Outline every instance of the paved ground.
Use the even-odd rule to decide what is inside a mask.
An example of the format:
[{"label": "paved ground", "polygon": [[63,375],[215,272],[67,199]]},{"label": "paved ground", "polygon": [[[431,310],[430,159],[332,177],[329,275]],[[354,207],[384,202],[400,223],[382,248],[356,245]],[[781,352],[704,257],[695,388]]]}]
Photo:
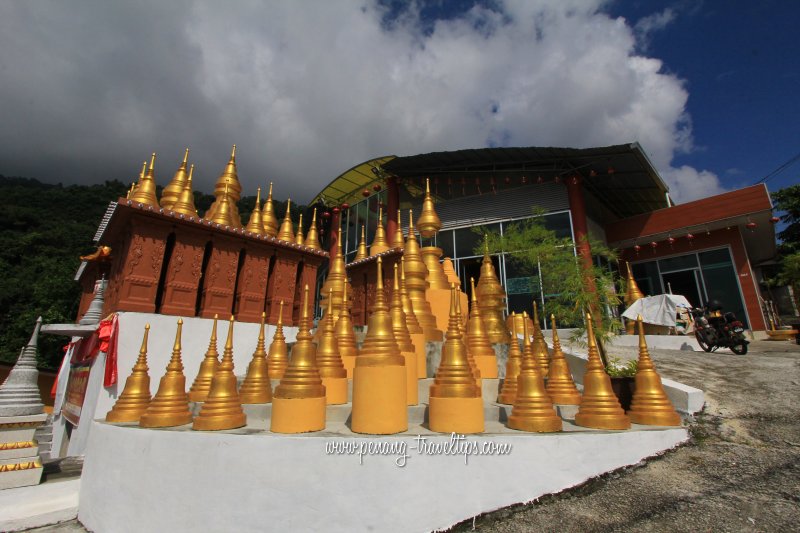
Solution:
[{"label": "paved ground", "polygon": [[[692,440],[689,444],[638,467],[609,474],[579,487],[529,505],[510,507],[471,520],[456,527],[456,531],[501,532],[560,531],[752,531],[779,532],[800,530],[800,460],[800,345],[762,341],[753,343],[747,357],[734,354],[653,350],[652,355],[658,369],[665,376],[706,391],[707,408],[692,421]],[[32,530],[39,532],[85,532],[76,520],[68,523]],[[628,349],[612,348],[610,354]]]}]

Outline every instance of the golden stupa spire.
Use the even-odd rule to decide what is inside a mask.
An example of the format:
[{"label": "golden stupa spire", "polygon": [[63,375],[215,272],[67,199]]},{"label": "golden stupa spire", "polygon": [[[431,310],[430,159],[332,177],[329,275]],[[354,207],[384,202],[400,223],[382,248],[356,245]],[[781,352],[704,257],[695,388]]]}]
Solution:
[{"label": "golden stupa spire", "polygon": [[492,344],[508,342],[508,331],[504,324],[502,315],[505,308],[504,302],[505,298],[505,293],[500,283],[489,254],[488,245],[488,233],[484,242],[484,254],[481,266],[479,279],[476,289],[478,293],[478,300],[488,337]]},{"label": "golden stupa spire", "polygon": [[411,334],[419,333],[423,333],[423,330],[415,314],[407,288],[405,272],[405,259],[404,255],[401,259],[400,270],[400,294],[403,307],[403,311],[406,317],[407,328]]},{"label": "golden stupa spire", "polygon": [[357,252],[353,261],[357,261],[368,257],[369,255],[367,251],[366,239],[365,234],[365,226],[363,223],[361,226],[361,238],[357,248]]},{"label": "golden stupa spire", "polygon": [[548,376],[549,366],[549,361],[547,345],[541,329],[539,325],[538,308],[537,303],[534,298],[533,305],[533,346],[534,356],[540,373],[544,376]]},{"label": "golden stupa spire", "polygon": [[246,425],[246,419],[237,389],[237,379],[234,373],[233,352],[233,339],[234,317],[230,316],[229,328],[221,362],[214,375],[209,393],[193,423],[192,430],[225,430],[238,428]]},{"label": "golden stupa spire", "polygon": [[185,187],[187,180],[187,165],[189,152],[189,148],[186,148],[183,160],[170,183],[163,189],[160,204],[165,209],[172,209]]},{"label": "golden stupa spire", "polygon": [[228,192],[224,194],[230,197],[230,211],[234,219],[239,220],[238,227],[242,226],[241,225],[237,204],[241,197],[242,188],[238,178],[235,160],[236,145],[234,144],[232,148],[230,159],[215,185],[214,194],[216,200],[210,207],[206,217],[207,219],[211,219],[216,216],[216,212],[221,205],[221,199],[227,186]]},{"label": "golden stupa spire", "polygon": [[508,344],[508,355],[505,372],[505,376],[500,393],[498,396],[498,403],[512,405],[516,399],[517,389],[517,379],[521,368],[522,358],[523,355],[520,349],[518,335],[516,313],[512,313],[512,320],[511,324],[512,330],[512,337]]},{"label": "golden stupa spire", "polygon": [[295,238],[294,242],[298,245],[304,245],[303,224],[303,213],[301,212],[299,216],[299,220],[298,229]]},{"label": "golden stupa spire", "polygon": [[379,215],[377,221],[375,233],[372,243],[369,249],[370,256],[372,256],[386,251],[390,249],[389,245],[387,241],[385,229],[384,230],[382,219],[382,207],[379,207]]},{"label": "golden stupa spire", "polygon": [[310,248],[320,250],[321,246],[319,239],[319,235],[317,227],[317,209],[316,206],[313,210],[312,219],[308,232],[305,239],[305,245]]},{"label": "golden stupa spire", "polygon": [[405,360],[407,392],[407,401],[408,405],[414,405],[418,404],[418,371],[417,367],[418,361],[417,353],[407,326],[407,319],[403,311],[403,307],[399,279],[399,265],[395,262],[393,276],[393,289],[390,306],[390,312],[392,320],[392,329],[401,352]]},{"label": "golden stupa spire", "polygon": [[373,361],[386,364],[390,363],[403,365],[404,361],[393,332],[391,316],[387,304],[383,281],[382,264],[382,258],[379,257],[376,262],[377,274],[377,281],[372,312],[369,316],[367,334],[360,352],[359,361]]},{"label": "golden stupa spire", "polygon": [[553,347],[552,357],[550,361],[548,377],[546,389],[554,404],[571,405],[580,405],[581,396],[576,387],[570,372],[569,366],[564,356],[559,339],[554,315],[550,315],[551,320]]},{"label": "golden stupa spire", "polygon": [[477,300],[474,278],[470,278],[471,288],[471,307],[469,319],[467,326],[467,343],[470,354],[474,359],[478,368],[482,378],[496,378],[498,373],[497,370],[497,358],[494,350],[490,343],[486,334]]},{"label": "golden stupa spire", "polygon": [[204,402],[209,393],[213,376],[219,365],[219,354],[217,350],[217,325],[218,315],[215,314],[208,348],[200,365],[198,373],[192,385],[188,394],[189,400],[193,402]]},{"label": "golden stupa spire", "polygon": [[405,243],[401,225],[401,211],[399,208],[397,211],[397,220],[395,233],[392,240],[391,245],[392,248],[403,248]]},{"label": "golden stupa spire", "polygon": [[347,374],[341,358],[335,332],[335,325],[333,319],[333,288],[330,287],[326,313],[329,319],[321,321],[319,327],[321,331],[316,352],[316,361],[319,372],[326,389],[327,404],[331,405],[347,403]]},{"label": "golden stupa spire", "polygon": [[280,299],[279,306],[279,314],[275,332],[270,346],[267,361],[269,379],[281,379],[288,365],[288,348],[284,334],[282,320],[284,301]]},{"label": "golden stupa spire", "polygon": [[199,217],[194,203],[194,195],[192,187],[192,183],[194,164],[191,164],[188,177],[176,201],[172,204],[171,209],[175,212],[186,216]]},{"label": "golden stupa spire", "polygon": [[246,376],[239,390],[240,400],[242,404],[265,404],[271,402],[272,395],[267,360],[267,354],[265,350],[265,329],[266,313],[262,313],[259,332],[257,341],[257,345],[248,368]]},{"label": "golden stupa spire", "polygon": [[[342,248],[341,230],[337,228],[338,235],[336,239],[336,248],[329,260],[329,271],[320,292],[323,307],[326,307],[326,300],[329,296],[333,298],[333,311],[330,316],[326,315],[323,319],[333,319],[335,325],[335,321],[341,313],[344,287],[346,276],[346,270]],[[332,234],[334,230],[332,227]]]},{"label": "golden stupa spire", "polygon": [[127,196],[127,200],[131,198],[135,192],[138,183],[143,180],[146,173],[147,167],[147,162],[143,161],[141,170],[137,180],[131,184],[131,186]]},{"label": "golden stupa spire", "polygon": [[257,187],[257,196],[256,201],[245,230],[254,234],[260,235],[264,234],[263,223],[260,202],[260,194],[261,188]]},{"label": "golden stupa spire", "polygon": [[681,418],[665,393],[660,377],[656,371],[648,350],[645,338],[642,318],[639,314],[637,321],[639,340],[639,357],[635,379],[636,385],[628,415],[633,423],[648,425],[669,426],[681,426]]},{"label": "golden stupa spire", "polygon": [[150,325],[146,323],[142,343],[137,360],[133,367],[132,372],[126,380],[124,388],[113,407],[106,415],[106,422],[138,422],[148,407],[151,399],[150,388],[150,379],[148,374],[147,357],[147,348]]},{"label": "golden stupa spire", "polygon": [[293,226],[291,218],[291,198],[287,199],[286,210],[284,218],[277,235],[277,239],[287,242],[294,242],[295,238]]},{"label": "golden stupa spire", "polygon": [[[467,342],[466,327],[464,317],[462,313],[461,305],[460,290],[456,286],[456,312],[458,319],[459,332],[461,333],[461,338],[460,342],[464,345],[465,352],[467,355],[468,362],[479,389],[482,385],[482,375],[480,370]],[[451,291],[455,284],[450,284]]]},{"label": "golden stupa spire", "polygon": [[278,222],[274,212],[272,195],[273,191],[273,183],[270,181],[267,199],[264,204],[262,210],[262,221],[264,234],[273,237],[277,236],[278,228]]},{"label": "golden stupa spire", "polygon": [[316,364],[316,348],[312,341],[312,336],[308,327],[311,322],[308,312],[309,304],[309,286],[304,285],[302,314],[290,362],[273,394],[273,403],[270,429],[274,432],[285,433],[298,433],[323,430],[325,426],[326,391]]},{"label": "golden stupa spire", "polygon": [[[526,350],[523,354],[522,364],[517,380],[517,392],[512,411],[508,419],[508,428],[531,432],[556,432],[562,430],[562,420],[557,414],[546,391],[542,374],[538,371],[537,364],[532,354]],[[527,321],[524,325],[524,337],[528,339]]]},{"label": "golden stupa spire", "polygon": [[454,284],[451,287],[450,308],[448,326],[442,351],[441,362],[435,373],[434,383],[430,386],[429,405],[429,426],[431,430],[439,432],[473,433],[482,432],[484,428],[483,402],[481,396],[481,389],[477,385],[469,365],[465,346],[463,342],[457,309],[458,293]]},{"label": "golden stupa spire", "polygon": [[192,414],[189,409],[189,401],[185,389],[185,382],[184,369],[181,357],[181,336],[183,321],[178,319],[176,335],[171,358],[166,368],[166,372],[160,381],[158,391],[151,401],[146,411],[139,420],[139,426],[147,428],[181,426],[192,422]]},{"label": "golden stupa spire", "polygon": [[335,335],[340,353],[348,378],[352,378],[353,370],[355,363],[355,358],[358,354],[352,319],[350,315],[348,296],[348,287],[349,283],[345,277],[343,285],[343,291],[341,311],[335,325]]},{"label": "golden stupa spire", "polygon": [[431,306],[426,297],[428,268],[422,260],[419,244],[416,237],[413,221],[413,210],[409,210],[409,223],[408,234],[404,249],[404,257],[408,291],[416,317],[424,330],[426,341],[442,341],[442,332],[437,327],[436,319],[432,313]]},{"label": "golden stupa spire", "polygon": [[237,214],[234,213],[231,198],[228,193],[228,185],[226,184],[223,192],[217,203],[217,207],[214,211],[213,217],[211,219],[207,213],[205,218],[222,226],[229,226],[233,228],[237,228],[241,227],[241,224]]},{"label": "golden stupa spire", "polygon": [[593,330],[593,323],[591,314],[586,314],[588,349],[588,360],[583,380],[583,394],[579,410],[575,418],[575,425],[600,429],[629,429],[631,423],[629,418],[624,412],[612,388],[610,379],[600,358]]},{"label": "golden stupa spire", "polygon": [[152,206],[156,208],[160,208],[156,193],[156,187],[154,175],[154,165],[156,157],[156,153],[153,153],[151,159],[150,165],[144,176],[142,176],[132,194],[130,200],[139,203]]},{"label": "golden stupa spire", "polygon": [[[626,307],[629,307],[638,300],[644,297],[644,296],[633,276],[631,267],[629,262],[626,261],[627,278],[626,279],[626,290],[623,301]],[[626,318],[625,321],[626,329],[626,333],[631,335],[635,333],[635,321]]]},{"label": "golden stupa spire", "polygon": [[431,238],[441,229],[442,224],[435,210],[433,200],[430,191],[430,180],[426,177],[426,190],[421,213],[417,222],[417,226],[421,235],[426,238]]}]

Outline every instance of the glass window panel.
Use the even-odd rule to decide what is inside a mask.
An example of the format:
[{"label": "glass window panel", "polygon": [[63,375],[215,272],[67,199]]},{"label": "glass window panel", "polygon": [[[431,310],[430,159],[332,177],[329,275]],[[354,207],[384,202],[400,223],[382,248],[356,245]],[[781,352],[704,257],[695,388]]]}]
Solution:
[{"label": "glass window panel", "polygon": [[645,296],[650,296],[663,294],[661,283],[656,261],[648,261],[650,262],[639,263],[632,265],[633,275],[640,290]]},{"label": "glass window panel", "polygon": [[436,239],[436,246],[440,247],[443,251],[443,257],[454,257],[453,234],[452,230],[438,232]]},{"label": "glass window panel", "polygon": [[570,219],[570,215],[567,211],[562,213],[549,214],[544,216],[544,222],[545,228],[554,232],[558,238],[572,238]]},{"label": "glass window panel", "polygon": [[749,327],[738,283],[736,272],[727,249],[721,249],[699,253],[702,272],[709,301],[717,300],[722,304],[724,312],[733,312],[739,320]]},{"label": "glass window panel", "polygon": [[690,254],[688,255],[674,257],[660,260],[659,265],[662,273],[693,268],[697,268],[697,259],[695,254]]},{"label": "glass window panel", "polygon": [[[454,230],[455,238],[455,254],[459,257],[469,257],[481,254],[474,251],[479,247],[482,241],[481,233],[477,233],[472,227]],[[488,231],[499,232],[500,226],[498,223],[481,226],[474,226],[482,231]]]},{"label": "glass window panel", "polygon": [[513,254],[505,254],[506,278],[504,281],[504,286],[506,290],[508,302],[508,311],[520,313],[524,311],[531,315],[533,310],[532,304],[533,298],[536,298],[538,303],[541,304],[541,288],[538,269],[532,270],[513,258]]}]

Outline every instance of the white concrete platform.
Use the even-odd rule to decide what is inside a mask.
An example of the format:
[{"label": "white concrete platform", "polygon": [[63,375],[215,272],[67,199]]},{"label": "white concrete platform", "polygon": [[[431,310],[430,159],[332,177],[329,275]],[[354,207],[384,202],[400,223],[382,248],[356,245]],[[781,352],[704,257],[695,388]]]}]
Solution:
[{"label": "white concrete platform", "polygon": [[[426,531],[445,528],[475,515],[564,490],[605,472],[636,463],[688,440],[686,428],[652,428],[618,432],[590,430],[565,423],[565,432],[547,435],[523,433],[506,428],[499,422],[487,422],[485,434],[466,436],[462,442],[415,425],[406,434],[383,437],[352,434],[343,422],[330,422],[325,432],[300,435],[281,435],[249,428],[217,433],[197,432],[185,427],[163,430],[122,427],[94,421],[83,471],[78,519],[89,529],[106,533],[152,531],[189,532],[229,532],[233,523],[236,531]],[[503,455],[463,455],[457,447],[474,446],[476,452],[498,445],[511,445],[510,453]],[[385,454],[357,454],[369,445],[389,446]],[[450,453],[430,454],[432,444],[452,447]],[[337,446],[350,452],[334,453],[332,447]]]},{"label": "white concrete platform", "polygon": [[78,511],[78,499],[81,482],[80,478],[61,481],[55,481],[36,486],[14,488],[0,491],[0,531],[17,531],[54,524],[76,518]]}]

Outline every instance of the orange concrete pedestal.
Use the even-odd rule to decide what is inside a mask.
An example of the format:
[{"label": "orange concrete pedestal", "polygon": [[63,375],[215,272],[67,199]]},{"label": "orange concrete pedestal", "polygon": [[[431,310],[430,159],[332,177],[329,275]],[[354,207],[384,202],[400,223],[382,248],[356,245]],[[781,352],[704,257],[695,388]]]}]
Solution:
[{"label": "orange concrete pedestal", "polygon": [[406,377],[407,405],[415,405],[419,404],[418,395],[417,358],[417,354],[414,352],[401,352],[401,355],[405,358]]},{"label": "orange concrete pedestal", "polygon": [[341,356],[342,363],[347,373],[347,378],[352,380],[353,375],[353,371],[355,367],[356,361],[358,356]]},{"label": "orange concrete pedestal", "polygon": [[348,403],[347,402],[348,381],[346,377],[337,378],[333,377],[322,377],[322,382],[326,389],[326,403],[329,405],[335,405]]},{"label": "orange concrete pedestal", "polygon": [[272,405],[270,431],[278,433],[301,433],[319,431],[325,429],[326,413],[326,397],[312,398],[273,398]]},{"label": "orange concrete pedestal", "polygon": [[358,366],[354,369],[353,388],[353,404],[351,424],[351,430],[356,433],[377,434],[392,434],[402,432],[408,429],[406,370],[405,366],[394,365],[384,366]]},{"label": "orange concrete pedestal", "polygon": [[498,372],[496,356],[479,356],[474,358],[477,367],[481,374],[481,378],[492,379],[498,378]]},{"label": "orange concrete pedestal", "polygon": [[[427,289],[425,292],[427,300],[431,307],[432,313],[436,319],[438,329],[442,331],[446,331],[448,326],[450,307],[450,289]],[[459,291],[458,295],[460,299],[461,309],[465,310],[469,309],[469,303],[467,295]],[[466,319],[462,325],[466,325]],[[466,317],[466,312],[463,316]]]},{"label": "orange concrete pedestal", "polygon": [[429,428],[433,431],[444,433],[449,433],[453,432],[463,434],[480,433],[484,431],[484,408],[482,398],[457,398],[429,397]]},{"label": "orange concrete pedestal", "polygon": [[412,342],[415,348],[415,352],[417,360],[416,363],[416,379],[423,379],[427,377],[427,364],[426,341],[423,333],[416,333],[414,334],[410,334]]}]

